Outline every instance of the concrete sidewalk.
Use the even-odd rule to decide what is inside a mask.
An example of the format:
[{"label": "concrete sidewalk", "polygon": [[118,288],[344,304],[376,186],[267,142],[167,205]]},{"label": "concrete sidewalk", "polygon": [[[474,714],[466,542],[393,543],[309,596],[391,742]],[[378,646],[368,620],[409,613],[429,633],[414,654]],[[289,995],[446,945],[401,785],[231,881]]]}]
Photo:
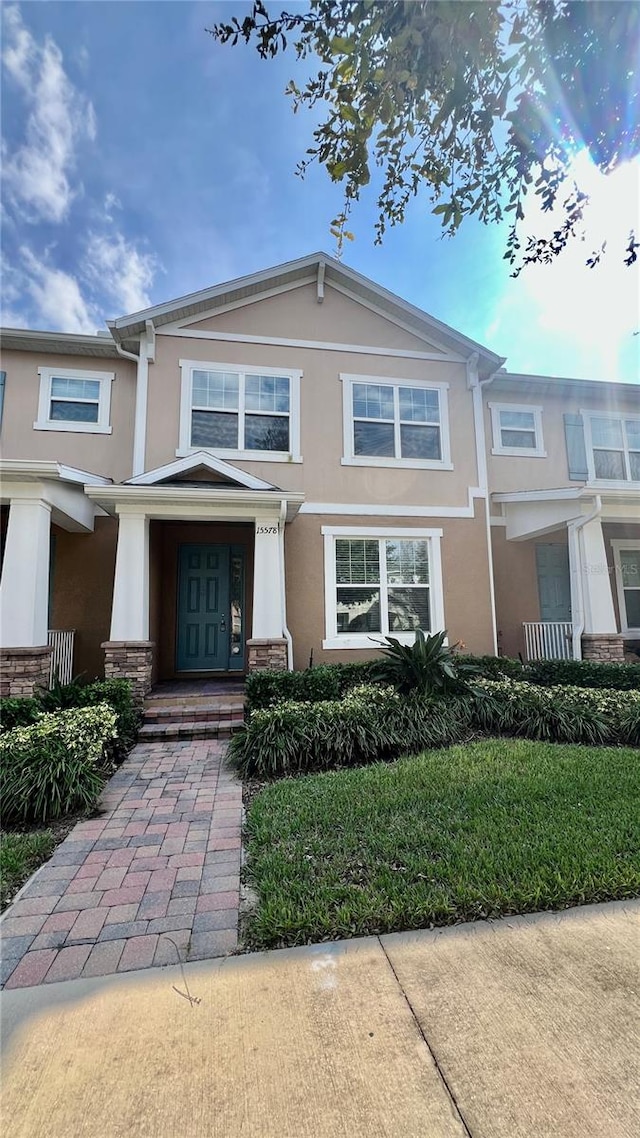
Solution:
[{"label": "concrete sidewalk", "polygon": [[427,932],[364,939],[207,962],[7,992],[3,993],[4,1111],[13,1138],[77,1138],[155,1135],[205,1138],[480,1138],[631,1138],[637,1134],[639,903],[629,902]]}]

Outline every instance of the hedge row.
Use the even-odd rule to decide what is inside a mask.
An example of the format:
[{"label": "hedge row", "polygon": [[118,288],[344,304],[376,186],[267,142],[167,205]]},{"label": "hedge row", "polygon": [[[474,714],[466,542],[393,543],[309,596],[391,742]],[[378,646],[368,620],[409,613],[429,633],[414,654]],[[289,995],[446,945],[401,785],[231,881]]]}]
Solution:
[{"label": "hedge row", "polygon": [[444,700],[400,696],[393,688],[376,685],[361,685],[346,693],[343,699],[301,703],[289,700],[253,712],[244,730],[233,736],[230,746],[231,759],[244,775],[263,777],[286,775],[353,765],[445,745],[464,737],[469,727],[471,707],[468,700],[452,696]]},{"label": "hedge row", "polygon": [[[497,680],[509,678],[546,686],[566,685],[583,688],[640,691],[640,664],[610,664],[587,661],[538,661],[525,665],[516,659],[492,656],[477,657],[466,655],[455,657],[461,662],[472,664],[477,669],[480,677]],[[349,664],[321,665],[299,672],[267,671],[249,674],[246,681],[246,706],[248,714],[286,700],[310,702],[338,699],[355,686],[375,682],[372,673],[374,662],[361,662]]]},{"label": "hedge row", "polygon": [[16,727],[0,736],[0,791],[4,823],[44,822],[78,810],[86,810],[94,807],[106,778],[108,764],[105,760],[111,743],[115,740],[117,731],[117,714],[107,703],[101,703],[94,706],[40,714],[31,725]]},{"label": "hedge row", "polygon": [[108,747],[109,757],[115,760],[123,757],[136,741],[140,720],[140,711],[133,698],[130,680],[111,679],[82,685],[75,681],[71,684],[58,687],[52,692],[45,691],[31,698],[5,698],[0,700],[0,730],[7,732],[16,727],[23,727],[35,723],[43,714],[55,712],[74,707],[93,707],[104,704],[112,708],[116,716],[116,732]]},{"label": "hedge row", "polygon": [[640,692],[600,691],[561,686],[544,687],[517,680],[479,680],[480,692],[457,697],[431,698],[399,695],[393,688],[376,685],[361,685],[340,699],[311,702],[284,701],[252,712],[245,729],[233,737],[230,750],[232,759],[245,776],[268,777],[348,766],[451,744],[477,731],[495,735],[516,735],[539,740],[595,744],[640,744]]}]

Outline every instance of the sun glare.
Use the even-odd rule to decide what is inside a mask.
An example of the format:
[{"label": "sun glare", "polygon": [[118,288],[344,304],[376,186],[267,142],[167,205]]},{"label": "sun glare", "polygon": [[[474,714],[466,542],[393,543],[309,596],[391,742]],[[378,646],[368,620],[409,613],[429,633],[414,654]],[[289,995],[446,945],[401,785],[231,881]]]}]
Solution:
[{"label": "sun glare", "polygon": [[[585,213],[584,238],[573,241],[549,266],[530,266],[521,276],[529,300],[537,308],[536,323],[545,332],[565,334],[575,340],[575,346],[590,355],[592,377],[613,380],[618,378],[622,351],[628,356],[631,338],[640,327],[640,260],[630,268],[624,265],[624,257],[630,231],[635,228],[637,240],[640,232],[640,161],[634,160],[605,175],[594,166],[586,151],[581,151],[572,162],[571,177],[591,199]],[[549,235],[562,219],[562,210],[557,207],[549,214],[543,214],[532,196],[526,211],[525,232],[537,235]],[[588,257],[605,243],[605,252],[599,265],[590,270],[585,263]],[[635,336],[631,350],[639,363],[640,336]],[[640,382],[640,371],[636,371],[636,382]]]}]

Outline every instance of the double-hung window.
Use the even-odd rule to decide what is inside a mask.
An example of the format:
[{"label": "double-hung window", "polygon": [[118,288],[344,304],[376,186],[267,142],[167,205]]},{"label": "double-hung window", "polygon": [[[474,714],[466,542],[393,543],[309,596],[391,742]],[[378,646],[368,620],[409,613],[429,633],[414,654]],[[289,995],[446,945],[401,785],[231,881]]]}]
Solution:
[{"label": "double-hung window", "polygon": [[323,647],[328,648],[374,647],[388,634],[412,644],[417,628],[427,632],[441,630],[444,624],[439,540],[442,530],[373,530],[361,531],[340,527],[324,527],[325,554],[326,637]]},{"label": "double-hung window", "polygon": [[344,419],[344,451],[343,464],[352,465],[414,467],[451,469],[447,408],[447,384],[342,374]]},{"label": "double-hung window", "polygon": [[600,415],[583,411],[583,417],[587,427],[587,455],[591,479],[622,482],[627,481],[640,482],[640,417],[617,415]]},{"label": "double-hung window", "polygon": [[619,539],[612,542],[616,575],[621,626],[621,633],[626,634],[640,635],[640,540]]},{"label": "double-hung window", "polygon": [[182,360],[181,364],[182,374],[182,400],[179,457],[201,449],[238,457],[284,460],[299,458],[299,381],[301,373],[263,368],[230,368],[226,366]]},{"label": "double-hung window", "polygon": [[72,369],[43,368],[38,369],[40,380],[40,391],[38,411],[38,418],[34,424],[34,429],[94,433],[111,433],[110,418],[111,386],[115,373],[97,372]]},{"label": "double-hung window", "polygon": [[493,448],[491,453],[499,455],[538,457],[546,457],[543,440],[542,427],[542,408],[538,406],[509,404],[489,403],[492,420]]}]

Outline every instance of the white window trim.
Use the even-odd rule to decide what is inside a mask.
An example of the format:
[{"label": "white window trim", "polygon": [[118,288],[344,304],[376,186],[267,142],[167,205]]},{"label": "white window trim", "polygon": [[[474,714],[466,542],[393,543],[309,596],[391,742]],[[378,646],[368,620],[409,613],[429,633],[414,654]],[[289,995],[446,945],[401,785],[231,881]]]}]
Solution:
[{"label": "white window trim", "polygon": [[[364,540],[386,538],[403,538],[417,540],[427,540],[429,544],[429,592],[431,633],[444,631],[445,626],[441,550],[440,543],[443,533],[442,528],[377,528],[352,526],[348,527],[323,526],[320,531],[324,539],[325,619],[325,638],[322,643],[323,649],[334,650],[357,649],[379,649],[384,647],[384,633],[339,634],[337,630],[335,544],[337,538],[348,538]],[[399,632],[392,635],[402,643],[413,644],[415,637],[415,632]]]},{"label": "white window trim", "polygon": [[[536,406],[528,404],[498,403],[488,402],[491,413],[493,445],[491,454],[505,456],[546,458],[547,456],[544,446],[542,422],[542,406]],[[502,445],[502,429],[500,417],[503,411],[510,412],[524,412],[533,413],[534,419],[535,441],[535,448],[519,447],[506,447]]]},{"label": "white window trim", "polygon": [[[631,488],[638,485],[638,481],[629,478],[621,480],[617,479],[604,479],[596,477],[592,433],[592,419],[597,418],[615,419],[622,423],[626,421],[635,421],[640,422],[640,415],[605,411],[581,410],[580,413],[583,419],[585,435],[585,445],[590,485],[615,489]],[[629,448],[625,445],[622,452],[626,471],[630,476],[629,453]]]},{"label": "white window trim", "polygon": [[620,620],[620,627],[622,635],[640,636],[640,628],[631,627],[627,625],[626,609],[620,552],[624,550],[640,550],[640,540],[634,539],[613,539],[611,543],[614,556],[614,562]]},{"label": "white window trim", "polygon": [[[181,379],[179,446],[175,453],[180,458],[204,451],[213,455],[245,461],[302,463],[300,451],[300,382],[303,374],[302,370],[199,360],[180,359]],[[194,369],[217,371],[223,370],[241,375],[262,375],[290,378],[290,410],[289,414],[290,452],[245,450],[217,447],[191,446],[192,378]],[[244,414],[244,406],[239,406],[239,413]]]},{"label": "white window trim", "polygon": [[[110,422],[111,396],[111,387],[115,377],[114,372],[92,371],[77,369],[46,367],[39,367],[38,372],[40,379],[38,418],[33,424],[34,430],[40,430],[98,434],[112,434]],[[51,392],[52,378],[63,378],[97,380],[101,384],[98,405],[98,420],[94,423],[74,421],[50,420]]]},{"label": "white window trim", "polygon": [[[400,469],[423,469],[454,470],[451,460],[448,405],[448,383],[404,378],[344,373],[340,373],[339,378],[343,385],[343,450],[342,465],[373,467],[386,467]],[[442,458],[438,460],[432,459],[411,459],[391,457],[354,455],[353,437],[352,392],[354,383],[370,383],[394,387],[394,401],[398,398],[397,392],[399,387],[413,387],[438,391],[440,410],[440,431]],[[399,419],[395,415],[395,429],[398,433]]]}]

